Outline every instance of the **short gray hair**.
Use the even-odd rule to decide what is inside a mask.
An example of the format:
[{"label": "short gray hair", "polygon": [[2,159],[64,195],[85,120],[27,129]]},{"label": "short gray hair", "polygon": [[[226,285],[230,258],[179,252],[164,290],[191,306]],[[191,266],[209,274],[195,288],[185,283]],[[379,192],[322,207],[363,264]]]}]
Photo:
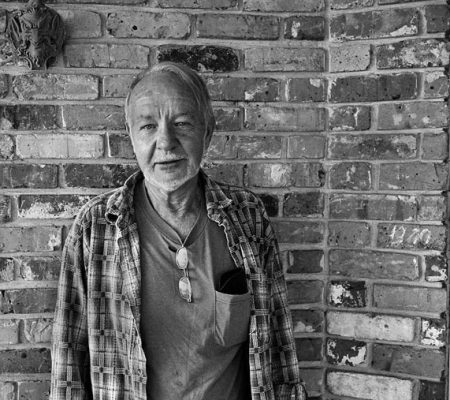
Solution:
[{"label": "short gray hair", "polygon": [[125,115],[128,120],[128,107],[133,90],[141,80],[150,75],[158,73],[170,73],[176,76],[178,80],[189,88],[193,96],[199,110],[203,115],[206,131],[206,132],[211,133],[213,132],[215,125],[215,119],[212,108],[211,101],[206,85],[202,78],[194,71],[186,65],[172,62],[162,62],[144,70],[137,75],[131,84],[126,98],[125,107]]}]

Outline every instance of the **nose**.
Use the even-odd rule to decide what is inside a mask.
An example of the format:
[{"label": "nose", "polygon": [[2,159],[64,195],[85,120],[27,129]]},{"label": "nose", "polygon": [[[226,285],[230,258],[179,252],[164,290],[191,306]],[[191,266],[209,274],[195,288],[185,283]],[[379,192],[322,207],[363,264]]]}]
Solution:
[{"label": "nose", "polygon": [[173,131],[170,127],[168,123],[164,122],[159,124],[158,129],[157,141],[156,146],[158,149],[167,151],[175,148],[177,144],[177,140]]}]

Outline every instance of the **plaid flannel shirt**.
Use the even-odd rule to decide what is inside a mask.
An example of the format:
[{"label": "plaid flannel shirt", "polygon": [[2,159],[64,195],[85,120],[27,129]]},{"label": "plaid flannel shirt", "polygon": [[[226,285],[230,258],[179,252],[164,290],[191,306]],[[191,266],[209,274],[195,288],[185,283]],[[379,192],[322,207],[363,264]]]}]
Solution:
[{"label": "plaid flannel shirt", "polygon": [[[51,400],[71,399],[120,400],[146,400],[146,360],[139,333],[140,315],[140,273],[139,240],[133,205],[134,186],[143,174],[137,171],[118,189],[98,196],[85,205],[76,218],[65,243],[53,332]],[[203,173],[208,217],[224,228],[230,253],[236,265],[245,270],[251,297],[251,312],[249,334],[249,365],[252,400],[291,399],[304,400],[306,395],[300,379],[289,310],[286,295],[286,285],[278,254],[278,246],[262,202],[253,194],[240,188],[219,184],[211,180]]]}]

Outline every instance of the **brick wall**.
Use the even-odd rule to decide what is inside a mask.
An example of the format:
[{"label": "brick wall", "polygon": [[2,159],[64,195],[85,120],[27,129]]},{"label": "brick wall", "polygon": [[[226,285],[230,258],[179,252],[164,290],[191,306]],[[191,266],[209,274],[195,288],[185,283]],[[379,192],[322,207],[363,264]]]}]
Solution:
[{"label": "brick wall", "polygon": [[[0,400],[45,399],[48,394],[50,371],[49,346],[61,247],[75,212],[92,196],[121,183],[136,167],[124,128],[123,99],[131,79],[139,70],[160,60],[184,61],[202,73],[212,94],[217,120],[217,131],[204,166],[217,179],[247,186],[262,196],[279,236],[283,261],[288,273],[288,287],[302,374],[313,399],[434,400],[445,399],[446,353],[446,229],[442,223],[446,212],[447,164],[447,103],[448,81],[444,71],[450,55],[444,39],[450,14],[444,0],[149,0],[66,0],[55,0],[51,4],[63,18],[69,33],[64,52],[47,72],[28,72],[2,34],[0,43]],[[0,1],[0,31],[4,32],[7,15],[21,4]]]}]

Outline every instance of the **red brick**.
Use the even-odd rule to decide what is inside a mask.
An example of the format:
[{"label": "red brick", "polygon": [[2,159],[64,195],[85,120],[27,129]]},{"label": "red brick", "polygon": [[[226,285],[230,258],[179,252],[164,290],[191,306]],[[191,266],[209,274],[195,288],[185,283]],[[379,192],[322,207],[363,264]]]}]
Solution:
[{"label": "red brick", "polygon": [[293,0],[244,0],[244,10],[249,11],[268,11],[291,12],[314,12],[323,11],[325,7],[324,0],[305,0],[301,1]]},{"label": "red brick", "polygon": [[12,252],[23,251],[27,252],[32,251],[53,251],[61,249],[61,229],[57,227],[47,226],[41,226],[37,227],[0,227],[0,252]]},{"label": "red brick", "polygon": [[449,53],[446,49],[446,42],[442,39],[422,39],[418,40],[407,40],[394,43],[384,44],[377,46],[377,67],[380,69],[392,69],[422,67],[433,67],[444,66],[448,64]]},{"label": "red brick", "polygon": [[156,6],[163,8],[183,8],[206,9],[219,9],[223,10],[236,8],[237,4],[237,0],[156,0]]},{"label": "red brick", "polygon": [[442,195],[438,196],[422,196],[419,198],[418,211],[418,221],[442,221],[445,219],[446,211],[446,197]]},{"label": "red brick", "polygon": [[74,218],[80,209],[92,196],[80,195],[56,195],[24,195],[20,196],[18,213],[20,218]]},{"label": "red brick", "polygon": [[293,16],[285,19],[285,23],[284,38],[288,39],[301,40],[325,40],[325,19],[320,16]]},{"label": "red brick", "polygon": [[58,14],[62,17],[67,37],[66,39],[91,38],[97,38],[102,36],[101,25],[101,19],[99,14],[90,11],[74,10],[64,10],[58,9]]},{"label": "red brick", "polygon": [[8,75],[4,74],[0,74],[0,98],[3,98],[7,96],[8,92],[8,86],[9,88],[8,79]]},{"label": "red brick", "polygon": [[4,106],[0,107],[0,129],[9,130],[14,129],[25,130],[54,129],[59,127],[58,114],[58,107],[51,105],[18,105],[14,106]]},{"label": "red brick", "polygon": [[12,350],[6,350],[0,351],[0,373],[6,374],[13,373],[23,374],[34,373],[50,373],[51,365],[51,357],[49,349],[42,348],[40,349]]},{"label": "red brick", "polygon": [[344,14],[339,15],[331,18],[330,25],[331,39],[338,40],[374,39],[378,38],[406,36],[416,35],[419,30],[419,22],[420,18],[418,10],[414,8],[407,9],[404,8],[400,9],[396,9]]},{"label": "red brick", "polygon": [[289,304],[299,304],[318,303],[322,302],[323,282],[318,280],[308,281],[287,281],[288,300]]},{"label": "red brick", "polygon": [[327,339],[326,354],[328,363],[335,365],[354,366],[366,364],[367,354],[367,346],[366,342],[345,340],[332,338]]},{"label": "red brick", "polygon": [[50,381],[26,381],[19,383],[19,400],[48,400],[50,393]]},{"label": "red brick", "polygon": [[280,98],[280,80],[269,78],[252,78],[224,77],[210,76],[205,79],[211,99],[218,101],[224,100],[227,101],[254,101],[258,102],[269,101],[278,101]]},{"label": "red brick", "polygon": [[282,145],[282,138],[273,136],[239,136],[236,143],[237,151],[237,157],[241,159],[278,159],[281,157]]},{"label": "red brick", "polygon": [[296,78],[292,79],[288,79],[287,84],[287,95],[288,101],[293,102],[320,102],[325,101],[326,97],[326,83],[323,79],[313,78]]},{"label": "red brick", "polygon": [[338,194],[332,194],[330,198],[330,218],[337,219],[392,220],[396,220],[400,221],[407,220],[415,220],[416,218],[418,203],[416,198],[411,196],[377,195],[360,195]]},{"label": "red brick", "polygon": [[355,281],[331,281],[328,287],[328,302],[330,306],[337,307],[362,308],[366,306],[367,300],[367,288],[365,282]]},{"label": "red brick", "polygon": [[416,349],[411,347],[380,344],[374,344],[372,359],[372,367],[378,370],[404,374],[419,376],[435,379],[440,379],[445,367],[445,354],[443,351],[426,349]]},{"label": "red brick", "polygon": [[412,99],[417,98],[418,92],[418,75],[411,73],[405,73],[403,74],[368,76],[354,76],[338,78],[331,81],[330,102],[364,102]]},{"label": "red brick", "polygon": [[123,107],[118,105],[64,105],[62,108],[62,115],[64,126],[67,129],[79,130],[84,129],[95,129],[99,130],[104,129],[125,129],[125,119]]},{"label": "red brick", "polygon": [[239,108],[234,108],[214,107],[214,114],[216,122],[215,130],[220,132],[221,131],[237,131],[241,129],[242,123],[242,110]]},{"label": "red brick", "polygon": [[91,44],[66,44],[64,48],[64,58],[66,67],[91,68],[146,68],[148,64],[149,48],[141,45],[107,44],[93,43]]},{"label": "red brick", "polygon": [[197,16],[197,22],[196,31],[197,37],[202,38],[235,39],[245,39],[249,40],[253,39],[262,40],[274,40],[278,39],[279,33],[279,23],[278,18],[268,16],[228,14],[221,15],[219,14],[204,14]]},{"label": "red brick", "polygon": [[428,160],[445,160],[448,156],[448,135],[445,133],[442,134],[439,133],[435,134],[424,134],[422,141],[422,158]]},{"label": "red brick", "polygon": [[325,110],[321,108],[309,108],[277,107],[261,106],[263,107],[247,108],[245,111],[245,126],[247,129],[268,131],[272,130],[295,131],[305,132],[310,131],[320,131],[324,130],[324,122]]},{"label": "red brick", "polygon": [[446,260],[444,256],[440,255],[426,255],[425,258],[425,277],[426,281],[431,282],[445,282],[448,278],[448,269]]},{"label": "red brick", "polygon": [[418,149],[416,135],[372,135],[366,134],[364,135],[333,135],[329,137],[328,146],[328,158],[335,159],[341,159],[346,160],[351,159],[364,160],[405,159],[416,158]]},{"label": "red brick", "polygon": [[328,222],[329,230],[328,243],[330,247],[364,247],[370,245],[370,229],[369,225],[365,223],[347,222]]},{"label": "red brick", "polygon": [[0,382],[0,391],[1,399],[4,400],[15,400],[17,391],[16,388],[17,384],[14,382]]},{"label": "red brick", "polygon": [[288,157],[291,158],[318,159],[323,158],[325,145],[326,140],[324,136],[314,135],[303,135],[301,136],[290,136],[288,140]]},{"label": "red brick", "polygon": [[2,223],[9,222],[12,218],[12,198],[9,196],[5,196],[0,194],[0,223]]},{"label": "red brick", "polygon": [[324,197],[322,193],[318,192],[303,192],[299,193],[289,193],[284,195],[283,211],[283,215],[287,217],[318,217],[323,216],[324,208]]},{"label": "red brick", "polygon": [[300,362],[305,362],[322,361],[322,339],[306,338],[301,338],[299,339],[295,339],[295,345],[297,353],[297,357]]},{"label": "red brick", "polygon": [[446,398],[445,389],[445,383],[425,381],[420,381],[420,389],[419,396],[418,400],[442,400]]},{"label": "red brick", "polygon": [[109,188],[114,188],[122,185],[125,181],[136,169],[136,165],[115,165],[105,164],[101,165],[91,164],[69,164],[65,166],[65,181],[68,187],[86,187]]},{"label": "red brick", "polygon": [[354,9],[359,8],[369,7],[373,6],[374,2],[374,0],[331,0],[330,7],[333,10]]},{"label": "red brick", "polygon": [[112,134],[108,135],[109,149],[109,156],[114,157],[131,159],[135,157],[131,141],[129,135]]},{"label": "red brick", "polygon": [[57,187],[58,169],[56,165],[19,164],[12,165],[8,165],[0,165],[0,187],[5,188],[53,188]]},{"label": "red brick", "polygon": [[443,251],[445,247],[446,237],[445,227],[441,226],[433,225],[379,224],[378,229],[378,236],[377,243],[378,247],[402,249],[435,250]]},{"label": "red brick", "polygon": [[[370,65],[371,57],[371,49],[369,44],[340,44],[337,46],[333,46],[329,48],[330,65],[329,64],[330,72],[353,71],[362,71],[367,70]],[[347,0],[343,1],[348,4]]]},{"label": "red brick", "polygon": [[157,58],[159,62],[168,61],[183,63],[195,70],[203,72],[229,72],[239,70],[239,55],[238,51],[228,47],[210,46],[179,46],[169,45],[159,47],[158,50]]},{"label": "red brick", "polygon": [[303,72],[320,72],[325,70],[325,53],[324,49],[318,48],[286,48],[274,47],[270,48],[260,47],[253,47],[245,50],[244,54],[245,58],[245,69],[253,71],[265,71],[269,72],[282,71],[286,72],[290,71]]},{"label": "red brick", "polygon": [[210,158],[219,159],[233,159],[237,157],[237,151],[236,140],[237,142],[236,136],[230,135],[214,135],[210,143],[206,156],[209,160]]},{"label": "red brick", "polygon": [[123,74],[119,75],[115,75],[107,76],[103,77],[102,86],[102,96],[104,97],[121,98],[125,98],[127,95],[131,84],[135,78],[135,75],[126,75]]},{"label": "red brick", "polygon": [[15,267],[14,260],[11,258],[0,258],[0,282],[9,282],[15,280]]},{"label": "red brick", "polygon": [[421,323],[420,342],[421,344],[430,346],[439,347],[444,347],[446,343],[447,334],[446,329],[446,323],[445,319],[422,319]]},{"label": "red brick", "polygon": [[379,105],[378,125],[380,130],[405,129],[432,128],[445,127],[448,123],[447,115],[448,111],[446,103],[442,102],[416,102],[404,104],[383,104]]},{"label": "red brick", "polygon": [[96,99],[98,96],[98,78],[90,75],[76,75],[42,74],[22,75],[16,76],[13,80],[13,91],[19,100],[85,100]]},{"label": "red brick", "polygon": [[324,315],[323,311],[317,310],[291,310],[292,317],[293,323],[293,329],[294,333],[305,333],[320,332],[323,330],[324,322]]},{"label": "red brick", "polygon": [[168,39],[179,39],[186,38],[190,32],[190,19],[188,15],[179,13],[160,13],[138,12],[133,12],[129,11],[123,12],[116,12],[108,13],[106,21],[106,29],[111,36],[118,38],[148,38],[157,39],[161,38]]},{"label": "red brick", "polygon": [[248,185],[258,187],[287,187],[292,185],[292,174],[293,166],[290,164],[281,164],[277,163],[275,164],[250,164],[247,171]]},{"label": "red brick", "polygon": [[428,33],[445,32],[450,28],[450,13],[449,6],[444,4],[434,4],[436,5],[425,6],[426,29]]},{"label": "red brick", "polygon": [[18,314],[53,312],[56,302],[57,289],[22,289],[18,290],[8,290],[4,291],[4,296],[7,302],[7,312]]},{"label": "red brick", "polygon": [[15,140],[13,136],[2,134],[0,134],[0,159],[3,160],[9,160],[14,158],[15,146]]},{"label": "red brick", "polygon": [[73,135],[51,134],[29,135],[16,135],[16,153],[21,159],[34,158],[56,158],[60,159],[75,158],[88,158],[90,159],[103,157],[104,151],[104,138],[100,135]]},{"label": "red brick", "polygon": [[50,343],[52,339],[52,319],[47,319],[40,318],[38,319],[26,319],[21,321],[20,338],[21,343],[30,343],[34,344],[39,343]]},{"label": "red brick", "polygon": [[368,163],[341,163],[332,166],[329,173],[330,175],[330,184],[331,188],[336,189],[363,190],[368,190],[372,189],[373,174],[372,171],[372,165]]},{"label": "red brick", "polygon": [[447,169],[444,164],[422,163],[403,163],[401,164],[382,164],[380,171],[380,189],[393,190],[442,190],[446,188],[447,182]]},{"label": "red brick", "polygon": [[448,95],[449,91],[449,80],[445,73],[438,71],[433,72],[425,73],[424,88],[424,92],[425,98],[444,98]]},{"label": "red brick", "polygon": [[260,198],[269,217],[274,217],[278,216],[279,201],[278,196],[269,194],[263,194],[259,193],[258,196]]},{"label": "red brick", "polygon": [[308,244],[317,244],[322,243],[324,235],[324,227],[320,222],[300,221],[292,222],[294,221],[275,221],[273,224],[279,242],[282,243]]},{"label": "red brick", "polygon": [[243,166],[238,164],[219,164],[209,163],[202,166],[205,170],[212,179],[232,185],[236,185],[243,186],[243,175],[244,173]]},{"label": "red brick", "polygon": [[376,284],[374,287],[374,306],[380,308],[395,309],[421,312],[440,313],[446,311],[446,293],[445,289],[423,288],[407,286],[403,287],[402,286],[384,285]]},{"label": "red brick", "polygon": [[324,267],[324,255],[322,250],[292,250],[284,253],[286,259],[285,263],[287,266],[286,271],[288,274],[309,273],[318,273],[323,271]]},{"label": "red brick", "polygon": [[61,263],[60,257],[56,256],[30,256],[28,257],[23,256],[19,257],[15,257],[16,267],[17,269],[15,278],[16,280],[35,281],[53,281],[58,280]]},{"label": "red brick", "polygon": [[323,397],[311,397],[312,393],[320,393],[322,389],[323,385],[323,370],[316,368],[307,367],[304,369],[300,369],[300,375],[305,386],[305,388],[308,394],[308,398],[311,400],[323,400]]},{"label": "red brick", "polygon": [[19,324],[17,320],[8,320],[0,320],[0,344],[17,344],[19,341]]},{"label": "red brick", "polygon": [[329,255],[329,266],[331,274],[354,278],[383,279],[408,280],[409,281],[418,280],[420,277],[419,260],[418,256],[409,254],[399,253],[391,253],[375,251],[341,250],[332,250]]},{"label": "red brick", "polygon": [[345,131],[366,130],[370,128],[371,118],[371,114],[370,107],[366,106],[343,106],[329,110],[330,114],[329,125],[331,130],[336,131]]},{"label": "red brick", "polygon": [[294,182],[294,187],[309,188],[316,188],[324,186],[325,182],[325,172],[321,163],[299,163],[295,164],[292,175]]}]

